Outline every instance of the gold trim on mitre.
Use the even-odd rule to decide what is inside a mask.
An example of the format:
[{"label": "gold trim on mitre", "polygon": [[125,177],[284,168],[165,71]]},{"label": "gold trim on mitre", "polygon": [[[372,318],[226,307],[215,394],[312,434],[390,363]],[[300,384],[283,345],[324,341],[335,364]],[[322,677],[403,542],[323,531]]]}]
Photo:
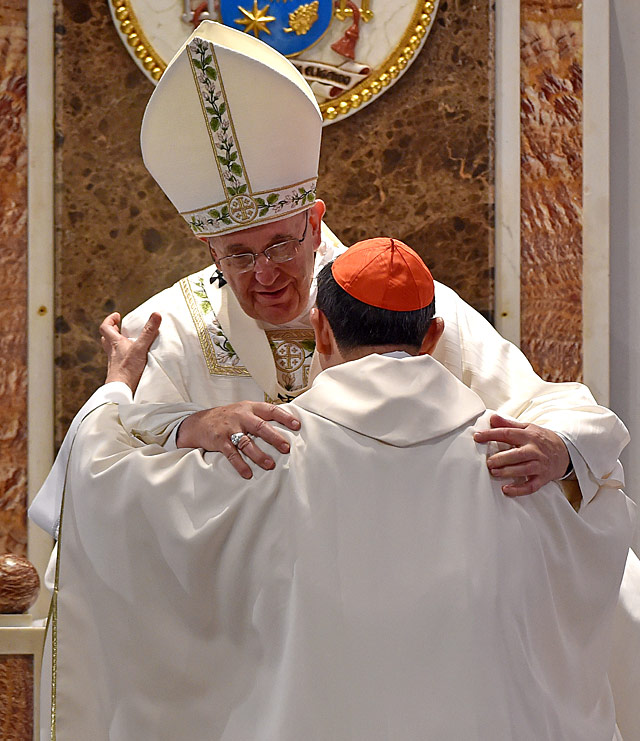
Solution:
[{"label": "gold trim on mitre", "polygon": [[[307,210],[315,201],[317,177],[274,190],[236,195],[232,199],[191,211],[181,212],[182,216],[197,236],[204,237],[219,235],[237,229],[239,224],[244,224],[247,228],[253,224],[275,221]],[[242,218],[240,210],[243,206],[251,211],[246,218]],[[246,203],[234,206],[234,200],[246,199]]]}]

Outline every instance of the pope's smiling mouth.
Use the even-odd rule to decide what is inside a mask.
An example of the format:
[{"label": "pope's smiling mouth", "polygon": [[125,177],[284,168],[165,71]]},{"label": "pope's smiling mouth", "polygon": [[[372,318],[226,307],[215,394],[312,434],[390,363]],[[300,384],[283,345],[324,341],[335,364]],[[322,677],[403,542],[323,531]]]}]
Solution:
[{"label": "pope's smiling mouth", "polygon": [[283,298],[289,286],[285,285],[284,287],[273,291],[268,291],[262,290],[255,293],[257,300],[263,303],[271,303]]}]

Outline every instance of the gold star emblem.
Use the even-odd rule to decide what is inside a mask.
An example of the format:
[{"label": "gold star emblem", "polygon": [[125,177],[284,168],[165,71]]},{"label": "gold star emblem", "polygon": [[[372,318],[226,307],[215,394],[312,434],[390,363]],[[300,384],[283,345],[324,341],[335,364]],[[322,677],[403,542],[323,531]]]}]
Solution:
[{"label": "gold star emblem", "polygon": [[268,23],[276,20],[275,17],[266,15],[269,9],[269,3],[260,10],[257,5],[257,0],[253,0],[253,9],[250,11],[238,6],[238,8],[245,17],[237,19],[234,22],[245,26],[245,33],[253,32],[257,39],[262,30],[271,36],[271,32],[267,26]]}]

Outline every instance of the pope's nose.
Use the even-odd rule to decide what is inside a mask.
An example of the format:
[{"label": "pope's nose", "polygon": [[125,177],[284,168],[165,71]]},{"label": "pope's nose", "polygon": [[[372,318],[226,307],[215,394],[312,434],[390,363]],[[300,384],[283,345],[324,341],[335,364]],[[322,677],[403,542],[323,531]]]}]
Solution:
[{"label": "pope's nose", "polygon": [[254,274],[257,281],[263,285],[271,285],[276,279],[278,275],[278,266],[270,260],[262,253],[256,257],[254,269]]}]

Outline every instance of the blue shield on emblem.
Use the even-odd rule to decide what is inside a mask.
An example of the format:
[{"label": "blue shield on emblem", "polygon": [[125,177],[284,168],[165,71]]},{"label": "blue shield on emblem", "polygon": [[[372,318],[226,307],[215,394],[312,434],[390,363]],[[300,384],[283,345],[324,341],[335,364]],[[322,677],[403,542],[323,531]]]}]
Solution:
[{"label": "blue shield on emblem", "polygon": [[239,2],[235,0],[220,0],[220,15],[223,23],[237,30],[252,34],[286,56],[295,56],[316,43],[326,32],[331,22],[333,11],[333,0],[246,0]]}]

